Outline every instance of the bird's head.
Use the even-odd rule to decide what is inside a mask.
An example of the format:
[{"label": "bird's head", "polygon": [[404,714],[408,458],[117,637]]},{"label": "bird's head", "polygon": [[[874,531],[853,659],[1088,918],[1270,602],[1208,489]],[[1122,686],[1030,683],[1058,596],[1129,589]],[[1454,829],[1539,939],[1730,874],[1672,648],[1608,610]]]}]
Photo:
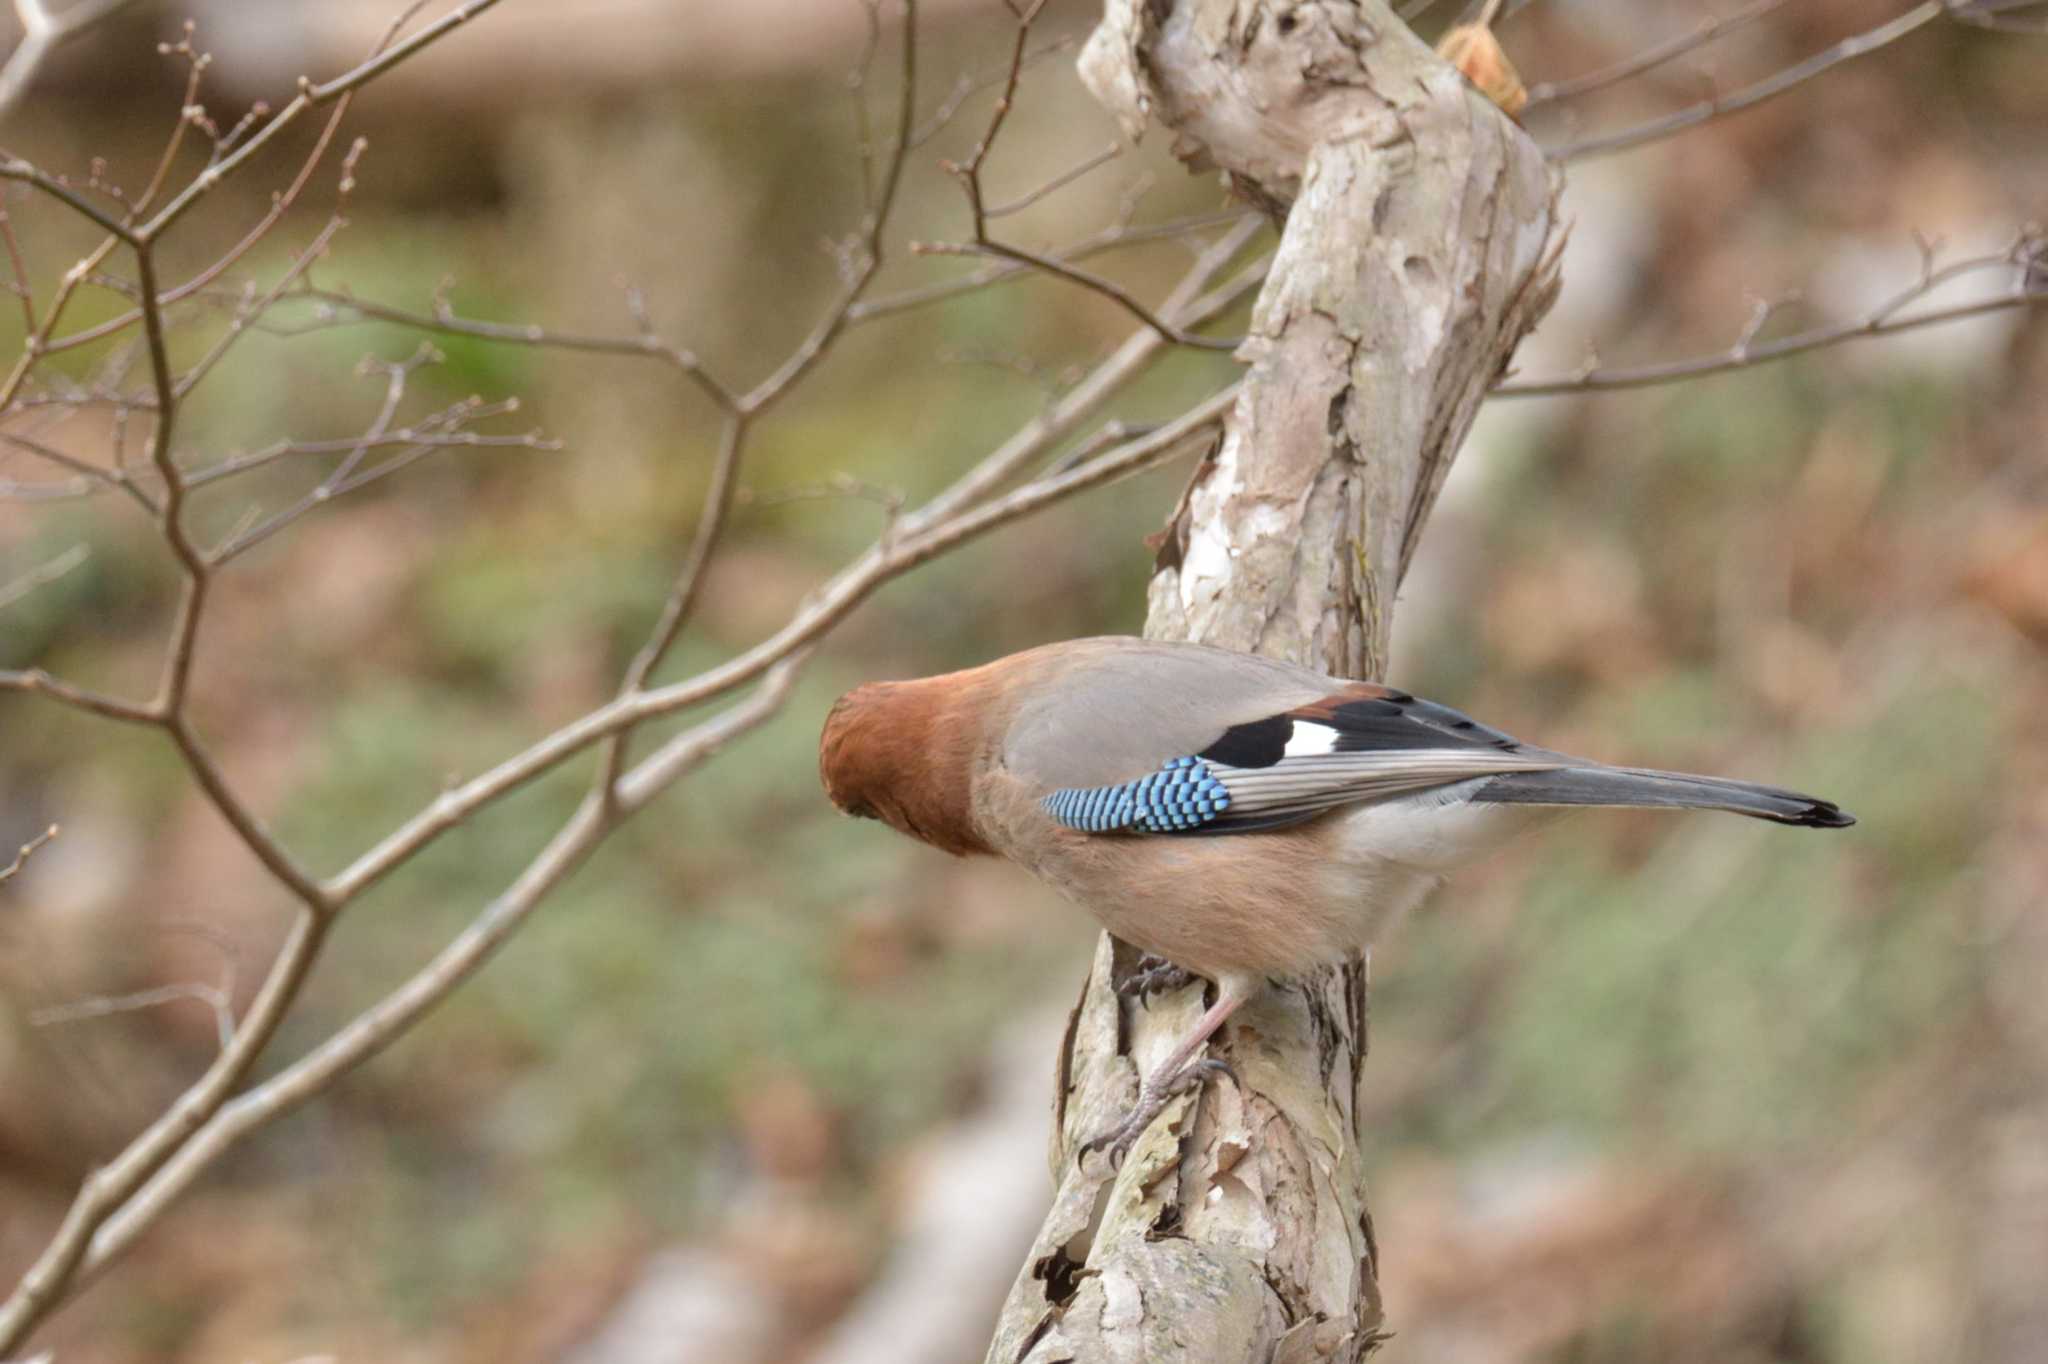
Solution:
[{"label": "bird's head", "polygon": [[952,853],[964,854],[990,851],[972,825],[970,805],[974,745],[972,715],[940,686],[947,678],[865,684],[841,696],[828,714],[820,740],[820,773],[827,795],[840,810],[855,817],[879,819],[899,831]]},{"label": "bird's head", "polygon": [[849,691],[836,701],[827,716],[820,741],[820,776],[829,799],[844,813],[861,818],[882,818],[874,799],[888,783],[883,757],[892,746],[888,742],[889,722],[888,683],[868,683]]}]

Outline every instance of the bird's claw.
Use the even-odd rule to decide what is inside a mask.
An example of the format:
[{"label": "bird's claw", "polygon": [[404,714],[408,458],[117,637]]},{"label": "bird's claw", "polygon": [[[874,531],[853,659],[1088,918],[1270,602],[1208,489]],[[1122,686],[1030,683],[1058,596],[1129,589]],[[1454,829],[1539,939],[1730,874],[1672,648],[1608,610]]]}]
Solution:
[{"label": "bird's claw", "polygon": [[1082,1160],[1098,1152],[1106,1152],[1111,1172],[1119,1170],[1130,1149],[1172,1099],[1191,1092],[1198,1092],[1209,1077],[1219,1075],[1228,1077],[1234,1085],[1241,1085],[1232,1067],[1220,1058],[1208,1057],[1191,1061],[1176,1074],[1162,1081],[1149,1077],[1141,1086],[1139,1096],[1131,1112],[1115,1127],[1086,1142],[1079,1151]]},{"label": "bird's claw", "polygon": [[1118,988],[1117,993],[1124,998],[1137,998],[1142,1005],[1148,1005],[1149,997],[1155,993],[1180,989],[1193,982],[1196,978],[1193,973],[1157,955],[1145,954],[1139,961],[1133,972]]}]

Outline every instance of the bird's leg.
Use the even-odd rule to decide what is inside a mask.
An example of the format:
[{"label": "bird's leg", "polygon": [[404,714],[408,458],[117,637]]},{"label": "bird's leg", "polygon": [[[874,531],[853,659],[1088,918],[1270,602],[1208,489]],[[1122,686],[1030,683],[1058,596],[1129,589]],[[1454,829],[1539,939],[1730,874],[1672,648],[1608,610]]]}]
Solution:
[{"label": "bird's leg", "polygon": [[1212,1074],[1235,1076],[1226,1062],[1215,1058],[1195,1060],[1196,1054],[1246,998],[1227,982],[1218,982],[1219,996],[1168,1058],[1143,1080],[1135,1107],[1118,1126],[1095,1137],[1082,1148],[1082,1156],[1099,1150],[1107,1152],[1113,1169],[1119,1166],[1130,1148],[1172,1098],[1199,1087]]},{"label": "bird's leg", "polygon": [[1152,993],[1176,990],[1184,987],[1196,979],[1193,973],[1155,954],[1148,953],[1140,958],[1133,972],[1118,989],[1118,995],[1127,998],[1136,997],[1141,1004],[1147,1004]]}]

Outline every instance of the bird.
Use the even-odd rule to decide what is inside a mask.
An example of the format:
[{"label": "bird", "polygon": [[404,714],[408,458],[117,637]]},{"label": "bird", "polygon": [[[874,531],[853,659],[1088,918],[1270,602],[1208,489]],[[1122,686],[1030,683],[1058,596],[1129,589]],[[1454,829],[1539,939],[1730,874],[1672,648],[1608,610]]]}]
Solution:
[{"label": "bird", "polygon": [[1124,1120],[1086,1145],[1117,1162],[1169,1101],[1229,1067],[1197,1056],[1233,1013],[1269,981],[1293,979],[1357,955],[1454,872],[1534,825],[1578,807],[1668,807],[1725,811],[1795,827],[1844,828],[1856,821],[1834,802],[1749,781],[1611,765],[1526,744],[1453,709],[1376,682],[1347,680],[1271,658],[1196,644],[1111,636],[1051,643],[938,677],[865,683],[838,698],[820,738],[820,777],[831,803],[954,855],[1007,857],[1091,913],[1109,932],[1149,954],[1148,981],[1200,975],[1214,986],[1213,1002],[1166,1059],[1141,1081],[1136,1105]]}]

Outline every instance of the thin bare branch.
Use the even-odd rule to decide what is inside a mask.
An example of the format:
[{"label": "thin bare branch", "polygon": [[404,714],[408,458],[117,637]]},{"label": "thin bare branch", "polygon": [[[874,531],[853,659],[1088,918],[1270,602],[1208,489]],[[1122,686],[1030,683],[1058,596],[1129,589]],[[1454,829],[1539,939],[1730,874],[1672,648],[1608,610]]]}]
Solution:
[{"label": "thin bare branch", "polygon": [[242,1082],[281,1023],[314,960],[326,928],[326,920],[309,910],[302,912],[229,1044],[182,1096],[113,1160],[86,1178],[55,1235],[0,1308],[0,1351],[10,1351],[80,1285],[77,1277],[97,1230],[208,1123]]},{"label": "thin bare branch", "polygon": [[187,489],[172,448],[179,402],[171,370],[165,326],[157,292],[152,246],[143,243],[136,245],[138,280],[142,290],[142,311],[156,401],[155,428],[149,444],[150,459],[164,485],[158,527],[186,575],[185,589],[159,688],[157,708],[166,718],[181,711],[189,683],[196,634],[209,583],[208,566],[182,523]]},{"label": "thin bare branch", "polygon": [[206,195],[306,111],[334,102],[411,57],[497,3],[499,0],[469,0],[465,3],[396,45],[380,44],[380,52],[342,75],[319,85],[301,76],[297,96],[234,152],[210,166],[150,219],[133,231],[141,241],[154,240]]},{"label": "thin bare branch", "polygon": [[70,454],[56,447],[17,432],[0,431],[0,441],[69,471],[77,477],[62,484],[53,485],[0,482],[0,498],[20,498],[24,500],[46,500],[84,496],[112,490],[126,493],[153,518],[158,514],[158,507],[125,471],[105,468]]},{"label": "thin bare branch", "polygon": [[87,561],[90,556],[90,548],[81,542],[11,582],[0,584],[0,610],[5,610],[41,587],[57,581]]},{"label": "thin bare branch", "polygon": [[[849,326],[915,309],[976,291],[990,285],[1035,276],[1035,266],[1006,259],[953,279],[918,287],[859,303],[850,310]],[[1216,227],[1227,226],[1254,216],[1244,209],[1223,209],[1142,227],[1113,225],[1060,251],[1059,259],[1072,262],[1121,248],[1184,237]]]},{"label": "thin bare branch", "polygon": [[[475,811],[609,736],[655,718],[710,701],[753,681],[782,659],[821,636],[889,578],[957,542],[957,538],[934,542],[924,555],[908,563],[896,556],[905,544],[927,540],[1019,475],[1163,353],[1167,343],[1151,330],[1136,333],[1060,401],[1034,419],[920,510],[902,517],[889,535],[819,589],[803,612],[753,648],[688,681],[619,698],[565,726],[483,774],[451,788],[328,881],[323,887],[334,904],[348,903]],[[1177,322],[1192,326],[1236,304],[1257,278],[1243,273],[1238,291],[1203,291],[1261,227],[1250,219],[1237,225],[1198,259],[1161,309]]]},{"label": "thin bare branch", "polygon": [[[182,115],[147,189],[119,224],[106,224],[110,236],[66,273],[42,323],[33,328],[13,369],[0,385],[0,411],[14,403],[22,385],[41,357],[117,334],[146,320],[141,308],[53,340],[57,327],[79,285],[92,277],[113,249],[120,243],[141,244],[131,225],[152,204],[165,183],[188,119]],[[282,193],[274,196],[268,210],[229,251],[181,285],[162,294],[158,305],[166,307],[208,286],[259,242],[295,203],[321,161],[348,108],[348,96],[339,99],[294,179]],[[193,107],[207,58],[193,49],[189,22],[183,40],[163,50],[185,57],[189,65],[186,108]],[[382,53],[419,6],[415,3],[387,29],[373,54]],[[200,178],[224,176],[232,167],[216,158]],[[24,175],[41,176],[41,172],[23,162],[19,168]],[[6,176],[7,165],[0,161],[0,177]]]},{"label": "thin bare branch", "polygon": [[1658,118],[1628,128],[1575,141],[1548,150],[1553,161],[1568,162],[1611,153],[1666,138],[1719,117],[1755,106],[1785,93],[1847,61],[1878,51],[1948,13],[1953,0],[1925,0],[1889,22],[1855,34],[1804,60],[1730,94],[1703,100]]},{"label": "thin bare branch", "polygon": [[[396,363],[367,365],[386,376],[386,397],[368,429],[351,441],[280,442],[254,454],[235,457],[188,476],[188,486],[197,487],[290,457],[341,452],[343,458],[316,484],[291,503],[228,534],[206,557],[215,570],[250,550],[318,508],[405,469],[438,450],[457,448],[516,448],[557,451],[562,445],[531,432],[517,435],[491,435],[466,428],[467,424],[481,418],[520,410],[516,397],[489,404],[473,396],[419,423],[395,430],[391,428],[411,374],[423,365],[440,362],[444,357],[431,346],[423,345],[410,359]],[[397,454],[368,468],[363,467],[371,451],[396,447]]]},{"label": "thin bare branch", "polygon": [[124,722],[153,725],[159,722],[154,707],[126,701],[80,687],[55,677],[40,668],[23,670],[0,670],[0,692],[13,692],[41,696],[81,711]]},{"label": "thin bare branch", "polygon": [[[919,149],[949,125],[969,98],[987,89],[1008,85],[1012,79],[1010,64],[1006,62],[978,75],[962,74],[930,118],[914,130],[911,140],[911,149]],[[1079,33],[1067,33],[1026,52],[1022,66],[1027,69],[1045,58],[1067,51],[1079,42]]]},{"label": "thin bare branch", "polygon": [[1996,32],[2036,35],[2048,34],[2048,16],[2023,17],[2016,11],[2041,10],[2048,0],[1966,0],[1952,7],[1951,17],[1962,23]]},{"label": "thin bare branch", "polygon": [[22,100],[49,51],[131,4],[134,0],[83,0],[53,14],[46,0],[14,0],[14,7],[24,30],[23,40],[0,68],[0,120],[4,120]]},{"label": "thin bare branch", "polygon": [[[290,297],[316,300],[325,307],[346,309],[365,318],[441,334],[466,336],[501,343],[623,356],[637,356],[660,359],[678,370],[722,410],[731,411],[739,401],[725,385],[711,375],[694,353],[672,345],[645,331],[630,337],[602,336],[564,332],[531,324],[505,323],[466,318],[457,315],[443,293],[436,297],[428,314],[359,299],[347,292],[308,288],[295,291]],[[319,325],[330,325],[324,318]]]},{"label": "thin bare branch", "polygon": [[0,867],[0,885],[4,885],[20,873],[30,859],[41,849],[60,835],[61,829],[59,825],[53,824],[21,847],[13,858],[5,867]]},{"label": "thin bare branch", "polygon": [[19,245],[14,233],[12,223],[4,205],[0,202],[0,237],[4,242],[15,281],[13,289],[21,304],[24,316],[24,334],[33,334],[36,324],[33,289]]},{"label": "thin bare branch", "polygon": [[740,410],[752,416],[767,410],[813,367],[847,325],[852,306],[863,296],[883,262],[882,236],[897,199],[903,170],[910,150],[917,90],[916,0],[898,0],[904,18],[897,122],[890,152],[875,198],[876,208],[863,225],[846,267],[843,289],[814,328],[782,364],[739,401]]},{"label": "thin bare branch", "polygon": [[[0,689],[28,692],[165,730],[215,809],[304,907],[251,1007],[206,1075],[113,1162],[86,1180],[57,1234],[0,1312],[0,1353],[6,1352],[125,1248],[200,1171],[239,1136],[286,1110],[395,1038],[472,972],[620,821],[780,707],[811,645],[884,582],[965,541],[1085,489],[1173,457],[1212,430],[1234,398],[1227,390],[1176,421],[1003,493],[1103,403],[1166,352],[1166,340],[1152,330],[1138,331],[1068,393],[917,512],[893,519],[877,543],[806,603],[784,629],[723,667],[666,688],[646,686],[689,611],[734,499],[746,425],[812,371],[848,326],[880,264],[883,232],[914,130],[915,56],[908,38],[893,143],[866,219],[844,256],[843,288],[801,344],[754,389],[720,403],[730,418],[706,507],[668,603],[616,698],[473,782],[456,787],[326,884],[312,882],[234,794],[190,724],[185,703],[208,586],[221,558],[178,553],[187,578],[155,702],[141,707],[88,694],[36,671],[0,674]],[[620,765],[510,887],[427,968],[319,1048],[237,1095],[295,999],[337,911],[463,818],[576,753],[656,719],[724,697],[753,682],[761,683],[745,701],[667,741],[635,766]],[[195,468],[175,456],[181,387],[170,374],[163,311],[173,300],[155,280],[157,225],[124,236],[137,255],[136,309],[155,407],[145,476],[164,485],[157,523],[174,550],[192,547],[181,516],[191,491],[205,481],[322,444],[308,441]],[[1157,313],[1169,327],[1197,326],[1240,301],[1243,293],[1214,285],[1259,227],[1247,219],[1205,249]],[[388,470],[397,460],[372,466],[365,452],[397,438],[395,382],[387,375],[386,402],[364,436],[349,444],[321,485],[337,493]],[[593,350],[660,355],[664,348],[643,323],[633,347],[595,337]],[[283,114],[220,156],[215,169],[231,170],[287,116]],[[446,425],[422,436],[472,435],[456,429],[476,414],[474,403],[431,418]],[[197,181],[150,221],[167,227],[201,187]],[[235,316],[248,322],[281,297],[274,292]],[[399,458],[442,445],[423,438]]]},{"label": "thin bare branch", "polygon": [[[850,253],[841,293],[790,356],[728,412],[699,522],[688,553],[650,635],[626,669],[619,695],[629,696],[641,690],[673,646],[695,606],[707,568],[729,520],[751,422],[786,394],[824,355],[846,328],[851,310],[872,283],[884,260],[883,234],[896,207],[909,150],[916,105],[918,34],[915,0],[900,0],[902,31],[897,114],[890,143],[878,176],[871,171],[872,151],[865,134],[862,141],[863,186],[870,205]],[[627,760],[633,731],[627,727],[610,738],[601,762],[597,788],[601,800],[610,806]]]},{"label": "thin bare branch", "polygon": [[[659,359],[682,370],[723,409],[730,410],[739,401],[707,374],[694,355],[647,336],[622,337],[569,333],[531,324],[493,322],[459,317],[437,300],[433,313],[424,313],[359,299],[349,293],[323,289],[300,289],[287,298],[316,300],[325,309],[350,311],[360,320],[382,321],[434,333],[465,336],[507,344]],[[871,321],[947,301],[995,284],[1033,277],[1038,269],[1032,264],[1006,259],[959,277],[853,303],[847,310],[846,326],[850,329]],[[1180,238],[1257,217],[1242,209],[1222,209],[1140,227],[1113,226],[1076,242],[1059,253],[1059,259],[1070,262],[1121,249]],[[271,328],[285,336],[342,324],[348,320],[330,314],[299,328]]]},{"label": "thin bare branch", "polygon": [[[60,1275],[32,1271],[16,1300],[36,1286],[29,1301],[39,1316],[117,1257],[214,1159],[241,1137],[296,1107],[387,1045],[468,977],[518,928],[552,889],[585,859],[619,818],[641,808],[736,737],[770,718],[785,698],[813,638],[844,615],[884,577],[897,575],[963,541],[1079,491],[1147,468],[1216,428],[1237,397],[1234,385],[1157,431],[1064,474],[1043,478],[892,547],[858,595],[806,608],[813,622],[803,638],[783,648],[775,660],[752,674],[765,680],[748,701],[670,741],[617,782],[611,801],[596,790],[513,884],[423,970],[313,1051],[231,1101],[212,1105],[203,1124],[185,1135],[111,1216],[104,1209],[104,1195],[93,1199],[91,1223],[79,1210],[109,1173],[141,1164],[134,1147],[90,1181],[44,1261],[61,1247],[69,1257]],[[321,922],[308,917],[274,969],[259,1005],[304,936],[318,933]],[[258,1011],[254,1006],[215,1071],[248,1044]],[[9,1332],[12,1302],[0,1310],[0,1345],[11,1345],[19,1336]],[[183,1101],[158,1127],[187,1107]]]},{"label": "thin bare branch", "polygon": [[593,792],[515,881],[425,967],[314,1050],[220,1108],[95,1235],[74,1289],[98,1274],[121,1253],[219,1156],[242,1137],[286,1114],[389,1045],[479,969],[498,948],[521,927],[550,892],[584,860],[623,815],[640,809],[667,785],[709,759],[731,741],[770,719],[785,701],[803,659],[793,656],[771,672],[748,700],[676,737],[621,780],[615,805]]},{"label": "thin bare branch", "polygon": [[916,242],[911,249],[918,254],[941,255],[990,256],[1008,260],[1025,267],[1080,286],[1106,297],[1172,344],[1229,353],[1242,343],[1242,338],[1210,338],[1170,325],[1122,286],[1067,263],[995,240],[965,243]]},{"label": "thin bare branch", "polygon": [[1122,143],[1112,143],[1074,166],[1055,175],[1038,186],[1005,203],[986,207],[983,218],[998,218],[1020,212],[1122,155],[1125,149]]},{"label": "thin bare branch", "polygon": [[[1898,334],[2014,308],[2048,304],[2048,281],[2028,265],[2044,253],[2044,239],[2024,233],[2007,252],[1966,259],[1938,269],[1924,267],[1920,278],[1867,313],[1843,322],[1818,326],[1764,342],[1755,338],[1777,305],[1760,307],[1731,346],[1708,355],[1638,366],[1606,367],[1592,359],[1575,374],[1551,378],[1505,381],[1491,391],[1495,397],[1525,397],[1644,387],[1738,370],[1837,345]],[[1990,270],[2013,270],[2011,290],[1998,296],[1908,314],[1907,310],[1950,282]]]},{"label": "thin bare branch", "polygon": [[[1002,88],[981,138],[966,161],[940,163],[958,179],[968,203],[973,239],[961,243],[917,242],[911,248],[914,254],[986,256],[1005,260],[1081,286],[1108,298],[1166,340],[1189,347],[1234,351],[1239,341],[1203,337],[1173,326],[1123,287],[1069,263],[994,239],[987,228],[991,212],[986,205],[981,175],[1011,111],[1024,66],[1031,28],[1045,7],[1046,0],[1031,0],[1013,6],[1017,21],[1010,62]],[[1008,208],[1021,207],[1035,200],[1036,192]]]},{"label": "thin bare branch", "polygon": [[115,216],[95,204],[72,188],[67,181],[49,174],[23,159],[9,155],[0,155],[0,178],[24,183],[58,200],[111,235],[125,242],[133,242],[136,234]]},{"label": "thin bare branch", "polygon": [[225,1050],[233,1041],[234,1021],[228,992],[220,986],[191,982],[179,982],[120,995],[94,997],[31,1011],[29,1021],[33,1026],[44,1027],[96,1019],[158,1007],[176,1002],[193,1001],[207,1004],[213,1016],[221,1049]]},{"label": "thin bare branch", "polygon": [[[351,456],[386,449],[413,450],[464,447],[560,450],[560,442],[540,439],[530,433],[500,435],[469,430],[462,423],[519,411],[521,404],[514,398],[491,403],[466,400],[452,409],[399,429],[378,432],[374,428],[357,437],[326,440],[280,441],[255,452],[233,456],[187,474],[188,487],[199,488],[289,459],[340,454]],[[327,495],[335,495],[354,469],[345,469]]]},{"label": "thin bare branch", "polygon": [[[739,468],[744,455],[749,424],[747,417],[735,412],[724,423],[709,485],[688,555],[648,637],[627,668],[619,692],[628,696],[641,690],[674,643],[695,606],[707,568],[729,520],[735,498]],[[598,788],[609,800],[626,762],[630,731],[621,731],[610,740],[600,771]]]},{"label": "thin bare branch", "polygon": [[988,123],[970,156],[964,163],[944,162],[943,167],[959,179],[969,201],[976,242],[986,241],[986,212],[980,175],[1013,106],[1024,67],[1031,28],[1045,6],[1046,0],[1030,0],[1029,6],[1016,12],[1017,21],[1010,61]]},{"label": "thin bare branch", "polygon": [[1525,113],[1544,104],[1572,98],[1606,89],[1665,65],[1784,7],[1790,0],[1756,0],[1751,5],[1728,15],[1703,18],[1693,29],[1650,46],[1637,53],[1612,64],[1577,77],[1528,86]]},{"label": "thin bare branch", "polygon": [[[281,194],[274,195],[267,210],[230,249],[186,281],[165,291],[161,297],[162,306],[175,304],[210,286],[264,239],[296,202],[324,157],[348,109],[349,99],[345,96],[338,101],[292,181]],[[140,308],[51,340],[64,306],[61,296],[38,332],[37,352],[51,354],[93,343],[134,326],[143,319]],[[131,211],[130,220],[139,215],[156,196],[176,149],[175,136],[148,194]],[[95,268],[114,243],[112,239],[78,268],[83,271]],[[233,167],[218,161],[209,164],[205,175],[224,176]],[[403,14],[386,32],[378,50],[388,43],[407,17]],[[7,404],[16,379],[0,389],[0,409]],[[188,40],[172,49],[194,57]],[[202,64],[195,58],[194,81]],[[414,4],[406,13],[410,14],[420,7]]]},{"label": "thin bare branch", "polygon": [[764,509],[811,501],[859,501],[871,503],[881,508],[892,521],[902,510],[908,498],[901,489],[887,487],[841,472],[823,481],[763,490],[742,487],[735,493],[735,506]]}]

